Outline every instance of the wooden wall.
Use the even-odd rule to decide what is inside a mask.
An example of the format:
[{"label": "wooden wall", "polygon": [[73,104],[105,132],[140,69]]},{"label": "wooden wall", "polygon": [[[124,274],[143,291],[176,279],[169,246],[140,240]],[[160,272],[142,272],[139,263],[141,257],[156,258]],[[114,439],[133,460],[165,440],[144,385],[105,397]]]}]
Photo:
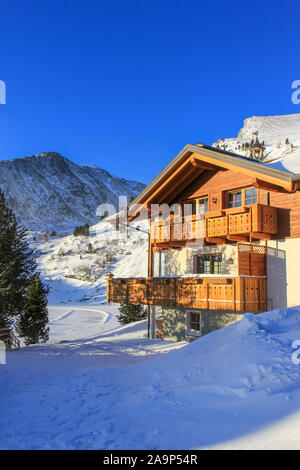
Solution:
[{"label": "wooden wall", "polygon": [[[226,170],[217,172],[207,171],[194,180],[194,182],[178,196],[174,202],[178,202],[199,197],[208,195],[209,199],[209,212],[216,211],[226,207],[226,191],[237,189],[253,185],[255,181],[255,179],[231,170]],[[294,193],[268,191],[259,188],[258,193],[258,202],[265,205],[265,194],[269,192],[270,196],[270,205],[278,208],[278,234],[275,238],[284,238],[288,237],[295,238],[300,238],[300,191]],[[216,202],[212,201],[216,198]]]}]

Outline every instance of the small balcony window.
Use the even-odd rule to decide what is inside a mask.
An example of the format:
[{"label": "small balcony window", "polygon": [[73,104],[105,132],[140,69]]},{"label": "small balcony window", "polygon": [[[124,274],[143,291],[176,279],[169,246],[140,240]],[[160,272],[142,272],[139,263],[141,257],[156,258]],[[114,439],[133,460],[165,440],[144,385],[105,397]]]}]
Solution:
[{"label": "small balcony window", "polygon": [[222,274],[222,255],[220,254],[203,254],[199,255],[196,255],[196,273],[199,274],[208,274],[206,275],[215,274]]},{"label": "small balcony window", "polygon": [[245,205],[248,205],[257,204],[257,188],[247,188],[249,189],[245,189]]},{"label": "small balcony window", "polygon": [[242,192],[241,190],[239,191],[234,191],[228,192],[228,207],[231,208],[238,207],[242,206]]},{"label": "small balcony window", "polygon": [[247,189],[243,189],[235,191],[229,191],[227,194],[227,206],[228,208],[232,208],[239,207],[247,205],[257,204],[257,188],[245,188]]},{"label": "small balcony window", "polygon": [[185,201],[184,202],[184,211],[185,215],[202,215],[207,212],[208,212],[208,197],[202,197],[204,198],[196,199],[192,199]]}]

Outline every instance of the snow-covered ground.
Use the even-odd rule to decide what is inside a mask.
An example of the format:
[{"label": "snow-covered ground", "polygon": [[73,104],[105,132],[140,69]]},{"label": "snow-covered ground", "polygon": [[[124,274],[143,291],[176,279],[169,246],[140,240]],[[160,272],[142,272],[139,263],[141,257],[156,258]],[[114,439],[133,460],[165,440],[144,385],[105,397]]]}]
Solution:
[{"label": "snow-covered ground", "polygon": [[[258,315],[247,314],[241,321],[226,328],[212,333],[189,344],[146,339],[146,321],[105,331],[107,325],[112,321],[116,307],[112,305],[93,305],[91,301],[81,312],[76,304],[53,314],[51,327],[57,339],[70,335],[68,321],[74,316],[78,330],[68,342],[28,347],[7,354],[7,365],[0,366],[0,418],[1,422],[0,449],[194,449],[198,448],[255,449],[300,449],[300,365],[292,362],[293,341],[300,338],[300,308],[285,309]],[[99,318],[93,315],[99,307]],[[91,324],[96,328],[91,337]],[[90,322],[85,320],[91,313]]]},{"label": "snow-covered ground", "polygon": [[[72,235],[52,237],[38,232],[30,232],[30,239],[31,245],[38,255],[38,267],[45,281],[51,289],[50,300],[50,305],[56,305],[61,303],[65,305],[74,304],[74,301],[83,303],[91,301],[99,303],[105,303],[106,285],[106,276],[108,272],[113,272],[115,276],[124,277],[147,276],[148,248],[148,235],[143,232],[134,230],[133,228],[127,229],[123,226],[117,231],[114,224],[114,218],[101,220],[102,221],[90,228],[90,235],[86,237],[76,237]],[[132,227],[137,227],[148,232],[148,221],[143,221],[139,223],[132,224]]]}]

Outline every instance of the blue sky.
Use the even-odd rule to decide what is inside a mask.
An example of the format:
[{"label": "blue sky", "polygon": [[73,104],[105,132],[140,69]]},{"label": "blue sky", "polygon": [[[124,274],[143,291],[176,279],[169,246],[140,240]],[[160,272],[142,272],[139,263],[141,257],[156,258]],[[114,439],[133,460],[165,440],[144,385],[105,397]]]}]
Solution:
[{"label": "blue sky", "polygon": [[300,78],[300,39],[299,28],[300,6],[297,1],[215,1],[97,0],[73,1],[59,0],[3,0],[1,4],[0,57],[0,79],[7,84],[7,104],[0,106],[0,160],[48,151],[56,151],[76,162],[94,163],[119,176],[149,182],[177,153],[187,143],[203,142],[209,144],[218,138],[235,136],[242,125],[244,119],[253,115],[287,114],[300,112],[300,106],[291,103],[291,83]]}]

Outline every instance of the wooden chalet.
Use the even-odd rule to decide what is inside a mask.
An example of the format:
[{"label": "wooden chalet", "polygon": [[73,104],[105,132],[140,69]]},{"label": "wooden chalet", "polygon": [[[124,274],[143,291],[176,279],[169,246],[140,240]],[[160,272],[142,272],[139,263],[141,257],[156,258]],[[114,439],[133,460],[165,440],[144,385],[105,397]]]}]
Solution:
[{"label": "wooden chalet", "polygon": [[298,286],[300,271],[300,176],[281,168],[245,157],[200,144],[186,146],[171,162],[141,193],[132,204],[128,221],[132,221],[143,213],[149,217],[150,224],[149,245],[149,268],[147,277],[122,279],[109,276],[107,288],[107,302],[127,303],[147,305],[151,313],[151,336],[155,336],[158,323],[160,337],[177,340],[196,337],[240,319],[245,312],[258,312],[270,309],[300,304],[300,290]]}]

